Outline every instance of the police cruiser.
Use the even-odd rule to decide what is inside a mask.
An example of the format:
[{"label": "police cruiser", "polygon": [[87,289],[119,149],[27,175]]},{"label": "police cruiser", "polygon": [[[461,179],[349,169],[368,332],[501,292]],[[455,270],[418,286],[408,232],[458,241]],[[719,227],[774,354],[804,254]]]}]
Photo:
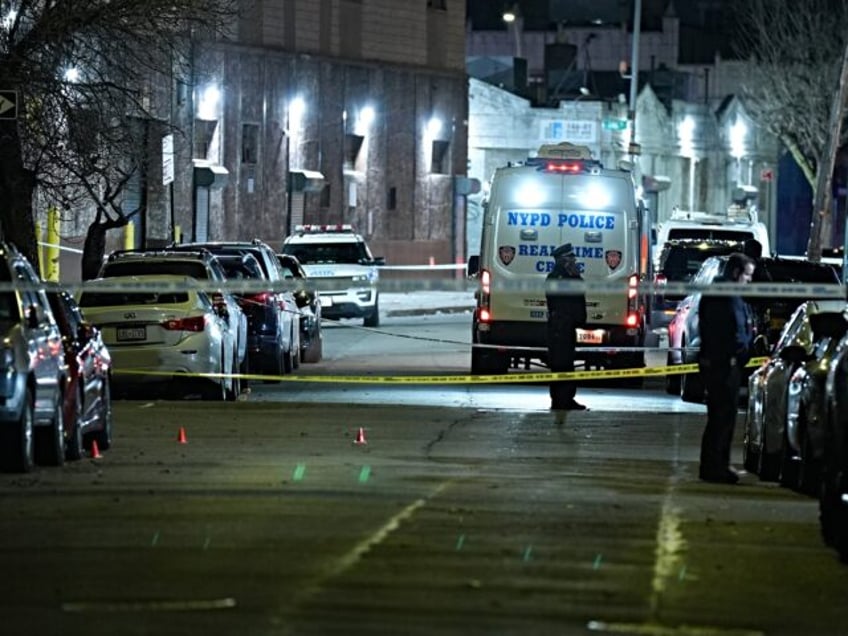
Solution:
[{"label": "police cruiser", "polygon": [[[587,326],[578,331],[578,357],[590,365],[608,368],[644,367],[644,352],[631,349],[644,346],[647,328],[649,297],[639,292],[639,283],[651,280],[651,224],[647,208],[638,200],[631,172],[627,169],[605,169],[600,162],[592,159],[589,148],[564,143],[542,146],[536,157],[495,170],[484,206],[481,253],[469,258],[467,273],[479,280],[472,329],[471,373],[478,374],[504,373],[511,367],[522,363],[527,369],[533,359],[546,360],[546,331],[547,311],[544,286],[546,277],[554,265],[553,250],[565,243],[572,243],[587,289]],[[615,347],[632,347],[629,351],[609,351]]]},{"label": "police cruiser", "polygon": [[296,256],[311,280],[332,284],[328,287],[321,286],[322,317],[331,319],[348,318],[363,318],[364,326],[371,327],[379,326],[379,296],[377,287],[379,279],[378,267],[386,262],[383,257],[373,257],[365,240],[348,224],[332,225],[296,225],[293,234],[285,238],[281,253]]}]

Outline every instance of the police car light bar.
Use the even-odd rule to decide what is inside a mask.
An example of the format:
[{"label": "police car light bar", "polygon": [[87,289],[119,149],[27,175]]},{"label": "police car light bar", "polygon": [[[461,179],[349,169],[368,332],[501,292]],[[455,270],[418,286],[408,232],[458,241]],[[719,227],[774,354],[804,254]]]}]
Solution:
[{"label": "police car light bar", "polygon": [[304,225],[295,225],[295,232],[300,234],[309,233],[353,233],[355,228],[350,224],[337,224],[325,225],[308,224]]}]

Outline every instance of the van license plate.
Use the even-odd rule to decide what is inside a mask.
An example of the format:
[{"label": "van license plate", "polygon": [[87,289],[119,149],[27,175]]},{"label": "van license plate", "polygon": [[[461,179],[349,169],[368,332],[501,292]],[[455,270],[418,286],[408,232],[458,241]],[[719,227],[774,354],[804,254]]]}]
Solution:
[{"label": "van license plate", "polygon": [[577,329],[577,343],[584,344],[603,344],[605,331],[600,329],[596,330],[589,330]]},{"label": "van license plate", "polygon": [[116,335],[118,341],[138,341],[146,339],[146,326],[141,326],[137,327],[118,328]]}]

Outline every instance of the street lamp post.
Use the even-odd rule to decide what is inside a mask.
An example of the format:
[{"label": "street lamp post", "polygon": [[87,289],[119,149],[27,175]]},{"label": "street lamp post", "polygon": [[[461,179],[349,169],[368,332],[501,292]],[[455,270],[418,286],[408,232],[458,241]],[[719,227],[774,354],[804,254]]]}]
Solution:
[{"label": "street lamp post", "polygon": [[508,24],[513,31],[515,40],[515,57],[519,58],[523,58],[522,51],[523,19],[517,2],[512,8],[504,12],[502,16],[503,21]]}]

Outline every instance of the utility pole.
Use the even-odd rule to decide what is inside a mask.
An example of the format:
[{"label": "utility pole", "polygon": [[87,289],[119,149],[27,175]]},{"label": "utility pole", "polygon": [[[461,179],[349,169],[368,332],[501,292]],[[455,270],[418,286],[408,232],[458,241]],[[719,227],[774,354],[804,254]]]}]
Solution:
[{"label": "utility pole", "polygon": [[[821,230],[823,217],[830,213],[832,178],[842,127],[842,120],[848,87],[848,43],[846,43],[843,54],[838,88],[833,97],[831,105],[828,129],[830,133],[824,154],[818,168],[815,191],[807,250],[807,258],[812,261],[817,262],[821,260]],[[843,257],[843,281],[845,276],[846,264]],[[848,242],[848,232],[846,232],[846,242]]]},{"label": "utility pole", "polygon": [[639,155],[641,150],[636,141],[636,105],[638,89],[639,57],[641,22],[641,12],[642,4],[641,0],[634,0],[633,32],[632,37],[629,110],[628,117],[630,121],[631,131],[629,154],[634,155]]}]

